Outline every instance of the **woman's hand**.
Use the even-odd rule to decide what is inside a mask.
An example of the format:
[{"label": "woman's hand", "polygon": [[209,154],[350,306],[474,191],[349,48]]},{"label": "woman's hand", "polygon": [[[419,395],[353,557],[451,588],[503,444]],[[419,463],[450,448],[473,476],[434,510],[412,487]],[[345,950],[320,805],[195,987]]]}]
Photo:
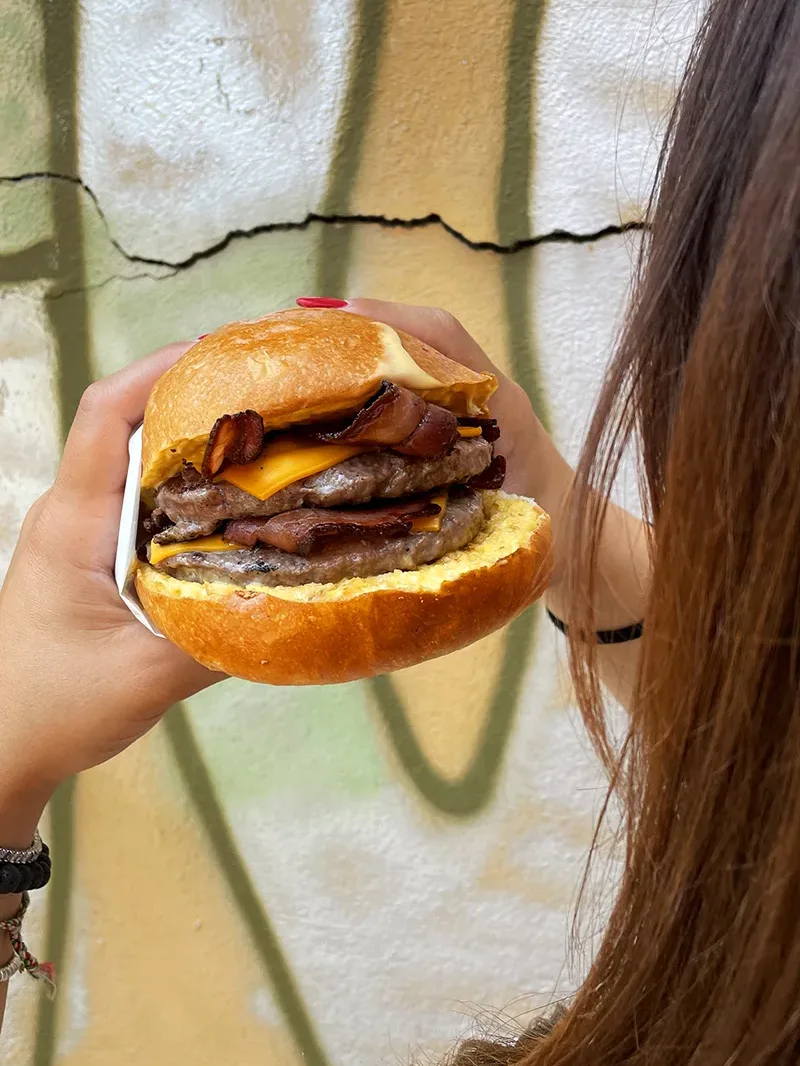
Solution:
[{"label": "woman's hand", "polygon": [[112,576],[130,433],[141,420],[148,395],[157,378],[190,346],[176,343],[89,387],[81,401],[53,487],[33,506],[26,519],[0,597],[0,846],[27,846],[44,805],[61,780],[116,755],[152,727],[171,704],[219,680],[167,641],[153,636],[130,613],[119,596]]},{"label": "woman's hand", "polygon": [[507,459],[507,474],[504,488],[509,492],[532,496],[547,510],[552,512],[555,499],[561,500],[571,484],[572,472],[539,421],[524,390],[496,367],[477,342],[453,315],[439,308],[407,305],[367,299],[356,299],[348,302],[344,309],[382,322],[411,334],[456,361],[476,371],[494,374],[498,380],[498,388],[489,401],[490,413],[498,422],[502,434],[496,449]]}]

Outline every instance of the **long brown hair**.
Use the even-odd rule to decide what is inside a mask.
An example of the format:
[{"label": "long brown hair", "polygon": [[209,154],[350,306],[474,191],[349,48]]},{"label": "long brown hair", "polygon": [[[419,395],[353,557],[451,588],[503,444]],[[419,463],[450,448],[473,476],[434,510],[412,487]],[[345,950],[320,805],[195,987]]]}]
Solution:
[{"label": "long brown hair", "polygon": [[607,377],[580,465],[573,500],[572,596],[586,631],[593,629],[589,603],[605,501],[629,441],[640,448],[644,507],[653,523],[653,579],[645,622],[641,667],[624,744],[615,746],[608,734],[593,647],[573,639],[570,656],[579,704],[624,809],[625,870],[615,907],[588,978],[564,1017],[545,1036],[539,1028],[514,1045],[471,1044],[462,1049],[460,1062],[572,1066],[781,1066],[800,1062],[800,0],[713,0],[691,58],[669,130],[651,216],[651,230],[627,326]]}]

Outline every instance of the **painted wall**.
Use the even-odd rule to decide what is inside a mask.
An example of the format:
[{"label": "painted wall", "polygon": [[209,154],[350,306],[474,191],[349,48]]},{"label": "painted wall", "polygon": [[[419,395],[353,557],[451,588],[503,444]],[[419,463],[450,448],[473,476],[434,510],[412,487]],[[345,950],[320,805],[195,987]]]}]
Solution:
[{"label": "painted wall", "polygon": [[[696,18],[696,4],[645,0],[218,0],[2,0],[0,21],[0,574],[7,564],[24,511],[52,477],[64,429],[87,382],[172,339],[195,336],[228,319],[267,312],[305,294],[360,294],[445,305],[523,383],[564,449],[574,455],[624,302],[661,126]],[[407,1062],[418,1048],[443,1052],[483,1009],[513,1018],[579,979],[565,964],[568,914],[590,835],[599,778],[571,709],[557,642],[535,608],[509,629],[462,653],[372,683],[286,692],[231,682],[176,709],[145,742],[56,797],[47,825],[57,876],[33,915],[30,940],[61,968],[62,990],[54,1007],[23,981],[14,983],[4,1061],[17,1066],[173,1066],[177,1062],[331,1066]]]}]

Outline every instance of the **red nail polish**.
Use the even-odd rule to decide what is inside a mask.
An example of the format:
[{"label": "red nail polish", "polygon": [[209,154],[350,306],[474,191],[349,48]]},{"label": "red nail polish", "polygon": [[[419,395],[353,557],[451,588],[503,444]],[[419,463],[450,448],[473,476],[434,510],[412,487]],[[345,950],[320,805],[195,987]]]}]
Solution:
[{"label": "red nail polish", "polygon": [[202,334],[197,337],[197,339],[198,341],[203,339],[209,335],[209,334],[205,333],[207,334]]},{"label": "red nail polish", "polygon": [[320,309],[324,308],[331,309],[336,309],[346,307],[349,301],[334,298],[318,297],[303,297],[296,299],[296,303],[301,307],[306,308],[315,308]]}]

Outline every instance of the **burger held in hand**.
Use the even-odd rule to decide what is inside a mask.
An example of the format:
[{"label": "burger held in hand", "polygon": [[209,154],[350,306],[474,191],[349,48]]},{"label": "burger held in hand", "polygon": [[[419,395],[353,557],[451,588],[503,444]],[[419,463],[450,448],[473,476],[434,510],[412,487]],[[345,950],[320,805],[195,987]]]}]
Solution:
[{"label": "burger held in hand", "polygon": [[156,384],[146,410],[143,429],[142,514],[136,588],[146,612],[165,635],[206,667],[251,680],[281,685],[338,683],[385,673],[460,649],[511,621],[544,591],[551,569],[549,517],[531,500],[501,492],[505,469],[499,428],[486,407],[497,380],[464,368],[423,343],[383,324],[337,310],[291,310],[225,326],[200,340]]}]

